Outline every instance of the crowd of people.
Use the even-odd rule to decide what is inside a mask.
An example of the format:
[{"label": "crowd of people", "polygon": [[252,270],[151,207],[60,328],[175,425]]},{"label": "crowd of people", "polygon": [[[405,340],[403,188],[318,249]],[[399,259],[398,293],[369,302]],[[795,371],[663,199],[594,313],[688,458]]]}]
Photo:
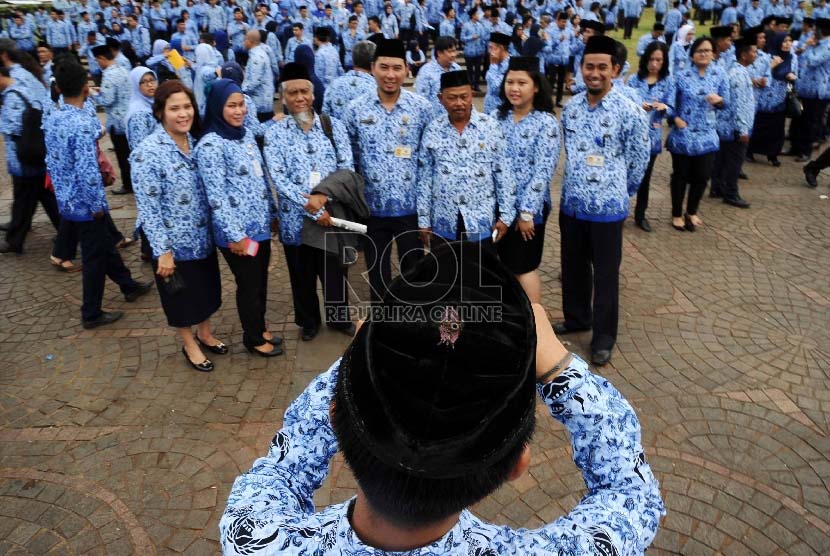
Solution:
[{"label": "crowd of people", "polygon": [[[738,208],[750,207],[738,191],[743,161],[762,154],[776,167],[788,132],[793,154],[806,161],[825,133],[830,61],[830,19],[806,17],[770,1],[756,23],[755,2],[719,9],[697,6],[698,20],[720,19],[707,35],[696,28],[684,3],[656,3],[657,24],[636,43],[640,63],[631,71],[625,46],[604,35],[618,23],[607,15],[617,5],[538,4],[442,4],[440,22],[432,3],[318,5],[314,12],[302,5],[168,3],[88,4],[54,5],[49,18],[17,12],[3,31],[13,39],[0,39],[2,123],[15,201],[2,252],[20,252],[38,201],[58,231],[51,262],[60,270],[84,272],[83,326],[90,328],[116,321],[122,314],[100,310],[105,275],[117,282],[130,302],[148,291],[152,284],[134,282],[117,251],[140,237],[143,257],[153,265],[168,323],[179,330],[186,359],[200,371],[214,368],[204,353],[225,354],[229,348],[212,334],[209,318],[221,305],[216,248],[233,271],[244,346],[255,355],[282,354],[281,339],[270,332],[266,312],[271,233],[279,232],[290,277],[296,323],[305,342],[314,338],[323,324],[349,335],[355,330],[349,312],[347,266],[337,254],[305,241],[309,226],[331,227],[330,175],[347,171],[359,177],[366,200],[340,175],[335,190],[353,200],[351,208],[366,215],[365,253],[372,300],[380,303],[392,278],[390,246],[396,244],[403,272],[415,266],[436,239],[474,241],[499,253],[534,303],[542,300],[539,268],[551,202],[550,187],[564,144],[565,168],[559,213],[564,321],[556,323],[557,334],[593,329],[592,361],[607,364],[616,341],[622,234],[631,196],[636,195],[634,221],[644,232],[653,231],[647,216],[651,174],[664,143],[672,157],[671,197],[672,227],[691,233],[703,225],[699,203],[711,179],[710,195]],[[109,162],[97,143],[103,133],[110,136],[122,180],[115,194],[136,193],[136,232],[125,237],[109,217],[104,186]],[[814,186],[826,155],[804,167],[808,185]],[[624,23],[635,29],[640,13],[624,2]],[[586,57],[597,49],[611,56],[608,64],[586,64]],[[42,160],[32,149],[42,120]],[[568,92],[571,96],[558,121],[553,112]],[[317,280],[323,285],[324,319],[316,291]],[[473,98],[482,95],[484,112],[473,109]],[[402,86],[415,73],[414,93]],[[275,96],[282,100],[282,113],[275,115]],[[96,109],[105,112],[105,125],[98,124]],[[80,242],[83,264],[73,262]],[[456,62],[463,48],[466,70]]]}]

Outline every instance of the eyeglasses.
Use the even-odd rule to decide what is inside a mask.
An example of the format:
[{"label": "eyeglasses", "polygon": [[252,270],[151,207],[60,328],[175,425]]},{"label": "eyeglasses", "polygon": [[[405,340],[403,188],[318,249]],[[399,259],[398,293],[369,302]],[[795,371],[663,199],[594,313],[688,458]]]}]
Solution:
[{"label": "eyeglasses", "polygon": [[154,84],[158,81],[155,79],[150,78],[152,79],[144,79],[139,82],[141,86],[142,85]]},{"label": "eyeglasses", "polygon": [[695,51],[695,54],[712,54],[714,50],[710,49],[699,49]]}]

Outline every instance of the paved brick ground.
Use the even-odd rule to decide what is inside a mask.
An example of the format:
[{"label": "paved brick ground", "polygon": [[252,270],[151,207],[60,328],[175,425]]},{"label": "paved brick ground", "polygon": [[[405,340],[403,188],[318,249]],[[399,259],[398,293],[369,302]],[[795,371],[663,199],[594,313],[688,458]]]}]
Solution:
[{"label": "paved brick ground", "polygon": [[[619,343],[611,365],[602,370],[632,401],[642,420],[647,454],[660,479],[668,511],[651,554],[826,555],[830,552],[830,261],[828,177],[816,191],[803,187],[800,168],[787,158],[778,170],[762,163],[745,166],[752,180],[742,183],[743,195],[754,204],[745,212],[705,199],[700,213],[707,225],[696,234],[678,233],[670,228],[668,195],[669,157],[662,155],[655,169],[650,217],[656,231],[648,235],[626,224]],[[40,215],[27,243],[25,256],[0,256],[0,554],[217,554],[217,526],[232,480],[264,452],[290,400],[345,347],[345,337],[324,333],[310,345],[299,342],[292,320],[288,280],[280,249],[273,251],[268,317],[286,337],[287,354],[275,360],[253,359],[243,352],[230,275],[222,263],[226,299],[215,320],[218,335],[232,345],[232,355],[216,358],[217,370],[209,376],[191,371],[184,362],[154,294],[128,306],[109,284],[104,305],[127,311],[124,319],[108,329],[86,332],[79,327],[80,276],[56,273],[47,262],[52,230]],[[483,517],[514,526],[535,527],[568,511],[585,491],[572,462],[563,429],[549,418],[540,419],[530,474],[494,494],[474,509]],[[560,315],[558,230],[553,219],[547,233],[543,273],[545,302],[552,315]],[[337,457],[328,481],[318,493],[318,503],[343,500],[353,492],[354,482]],[[134,208],[132,198],[112,197],[113,214],[123,232],[132,227]],[[152,274],[133,246],[122,253],[133,273],[148,280]],[[0,219],[8,217],[10,192],[8,176],[2,176]],[[571,348],[585,354],[588,335],[570,337]],[[366,296],[360,278],[354,281],[356,295]]]}]

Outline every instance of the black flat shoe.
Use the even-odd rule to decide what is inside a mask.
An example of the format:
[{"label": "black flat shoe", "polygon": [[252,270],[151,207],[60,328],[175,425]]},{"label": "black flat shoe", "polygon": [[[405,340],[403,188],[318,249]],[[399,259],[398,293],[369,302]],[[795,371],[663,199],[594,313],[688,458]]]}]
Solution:
[{"label": "black flat shoe", "polygon": [[272,332],[272,337],[271,339],[267,339],[263,338],[268,343],[275,346],[281,346],[283,343],[283,338],[275,335]]},{"label": "black flat shoe", "polygon": [[113,323],[122,318],[124,313],[120,311],[114,311],[110,312],[102,312],[97,318],[86,320],[82,320],[82,325],[84,329],[92,329]]},{"label": "black flat shoe", "polygon": [[312,340],[316,337],[319,332],[319,326],[315,326],[313,327],[303,327],[301,331],[301,340],[307,342]]},{"label": "black flat shoe", "polygon": [[647,218],[643,218],[642,220],[636,221],[635,220],[636,225],[644,231],[647,232],[651,232],[652,230],[650,223]]},{"label": "black flat shoe", "polygon": [[780,160],[776,157],[768,157],[768,160],[773,167],[779,167],[782,165],[781,164]]},{"label": "black flat shoe", "polygon": [[354,336],[356,331],[356,327],[353,323],[349,323],[348,327],[339,327],[327,325],[328,328],[334,331],[345,335],[350,337]]},{"label": "black flat shoe", "polygon": [[818,174],[809,170],[808,170],[807,166],[803,168],[804,177],[808,187],[815,188],[817,187],[817,178]]},{"label": "black flat shoe", "polygon": [[710,188],[710,191],[708,195],[709,198],[722,198],[723,196],[723,194],[717,191],[711,190]]},{"label": "black flat shoe", "polygon": [[154,282],[152,281],[141,283],[137,283],[136,288],[132,291],[124,295],[126,301],[131,303],[134,302],[142,296],[148,293],[152,289]]},{"label": "black flat shoe", "polygon": [[751,162],[755,162],[754,154],[751,153],[747,153],[745,157],[747,161]]},{"label": "black flat shoe", "polygon": [[[283,353],[283,349],[276,346],[271,346],[274,348],[268,352],[263,352],[258,350],[253,346],[246,346],[246,349],[252,354],[267,358],[278,356]],[[268,344],[268,342],[265,343]]]},{"label": "black flat shoe", "polygon": [[695,232],[697,228],[693,223],[689,215],[687,214],[685,215],[684,216],[684,227],[687,231],[691,232]]},{"label": "black flat shoe", "polygon": [[190,365],[192,367],[196,370],[202,372],[210,372],[214,370],[214,366],[212,362],[207,358],[202,362],[197,364],[192,361],[189,357],[184,346],[182,348],[182,352],[185,358]]},{"label": "black flat shoe", "polygon": [[748,180],[749,178],[747,174],[745,172],[741,171],[739,172],[738,178],[742,180]]},{"label": "black flat shoe", "polygon": [[611,350],[598,350],[592,351],[591,358],[591,362],[595,365],[600,366],[604,366],[610,361],[611,357]]},{"label": "black flat shoe", "polygon": [[750,203],[738,196],[734,197],[726,197],[723,199],[723,203],[737,208],[746,209],[750,208]]},{"label": "black flat shoe", "polygon": [[582,332],[590,330],[590,328],[571,328],[566,325],[564,321],[554,323],[553,328],[555,334],[559,336],[566,335],[572,333]]},{"label": "black flat shoe", "polygon": [[207,344],[200,339],[198,335],[194,335],[195,339],[201,347],[206,349],[212,353],[219,355],[224,355],[229,352],[229,348],[221,341],[217,344],[212,346]]}]

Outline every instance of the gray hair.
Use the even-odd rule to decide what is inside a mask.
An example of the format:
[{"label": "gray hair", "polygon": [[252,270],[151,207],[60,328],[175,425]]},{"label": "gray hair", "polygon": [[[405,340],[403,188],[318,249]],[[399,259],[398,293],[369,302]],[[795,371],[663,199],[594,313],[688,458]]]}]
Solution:
[{"label": "gray hair", "polygon": [[354,46],[352,51],[353,65],[354,67],[370,71],[376,47],[376,43],[369,41],[359,41]]},{"label": "gray hair", "polygon": [[[288,82],[281,82],[279,85],[279,92],[282,97],[284,95],[286,86]],[[312,84],[314,83],[309,80],[302,80],[309,84],[313,92],[314,85]]]}]

